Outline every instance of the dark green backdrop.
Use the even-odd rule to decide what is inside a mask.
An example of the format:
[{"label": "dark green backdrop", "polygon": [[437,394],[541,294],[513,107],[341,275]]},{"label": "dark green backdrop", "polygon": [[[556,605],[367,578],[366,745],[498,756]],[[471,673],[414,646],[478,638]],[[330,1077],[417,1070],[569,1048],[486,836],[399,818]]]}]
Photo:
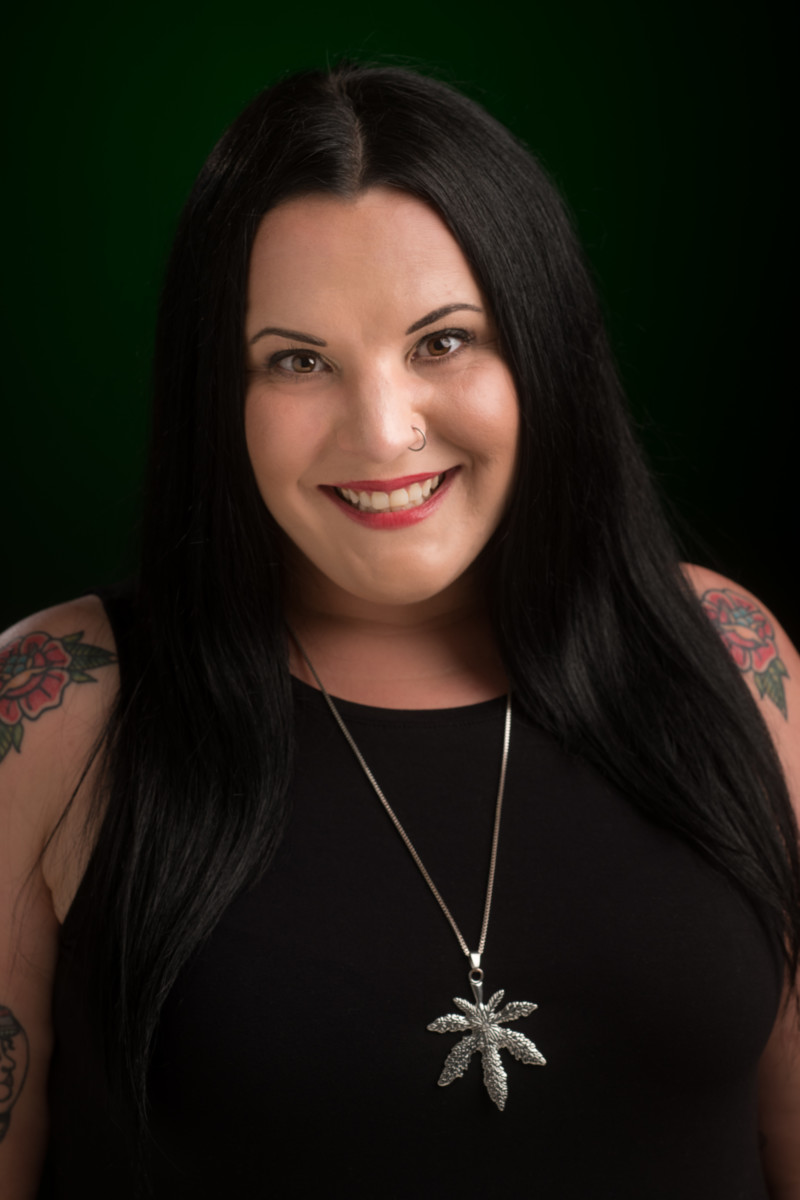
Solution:
[{"label": "dark green backdrop", "polygon": [[795,216],[786,176],[792,150],[786,106],[792,35],[777,7],[710,4],[546,0],[513,9],[503,4],[322,4],[220,3],[109,5],[95,1],[77,6],[31,5],[6,22],[4,137],[5,330],[2,477],[5,540],[0,625],[117,576],[130,565],[145,433],[151,336],[159,279],[176,216],[194,175],[220,132],[253,93],[285,69],[320,64],[343,53],[432,65],[484,103],[537,151],[568,197],[599,279],[621,368],[650,458],[678,514],[696,529],[695,559],[716,562],[760,595],[799,636],[788,577],[795,548],[791,448],[781,409],[790,385],[786,244]]}]

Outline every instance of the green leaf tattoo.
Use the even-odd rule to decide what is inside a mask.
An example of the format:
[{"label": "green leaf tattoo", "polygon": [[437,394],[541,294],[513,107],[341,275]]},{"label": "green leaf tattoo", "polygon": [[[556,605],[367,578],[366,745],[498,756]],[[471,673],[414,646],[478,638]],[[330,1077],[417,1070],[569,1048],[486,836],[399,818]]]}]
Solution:
[{"label": "green leaf tattoo", "polygon": [[755,673],[755,682],[761,698],[766,696],[787,716],[785,695],[781,676],[788,676],[788,672],[780,659],[776,658],[772,660],[766,670],[761,673]]},{"label": "green leaf tattoo", "polygon": [[703,594],[701,602],[705,612],[717,630],[735,662],[743,673],[752,672],[759,697],[763,700],[765,695],[787,719],[787,709],[783,678],[788,676],[788,671],[778,655],[773,624],[752,599],[731,589],[710,589]]},{"label": "green leaf tattoo", "polygon": [[88,671],[117,662],[116,656],[103,648],[81,642],[84,633],[80,631],[57,639],[44,632],[35,632],[18,637],[0,649],[0,762],[13,749],[20,752],[24,732],[23,721],[37,719],[44,712],[61,705],[65,689],[72,683],[97,682]]},{"label": "green leaf tattoo", "polygon": [[0,761],[2,760],[14,744],[14,735],[13,728],[0,724]]}]

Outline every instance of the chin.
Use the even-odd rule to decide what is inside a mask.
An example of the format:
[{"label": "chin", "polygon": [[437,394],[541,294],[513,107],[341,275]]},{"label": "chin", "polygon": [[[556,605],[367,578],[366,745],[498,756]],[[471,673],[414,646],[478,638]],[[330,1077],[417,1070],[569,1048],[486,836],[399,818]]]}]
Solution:
[{"label": "chin", "polygon": [[474,561],[466,554],[451,557],[451,562],[443,562],[442,546],[438,545],[432,552],[379,554],[368,557],[360,555],[311,554],[286,538],[284,564],[289,568],[297,595],[315,596],[318,603],[327,597],[337,608],[349,599],[359,603],[389,608],[426,604],[465,584],[473,573]]},{"label": "chin", "polygon": [[378,562],[361,570],[341,570],[341,564],[337,564],[338,568],[326,573],[317,568],[317,579],[323,588],[332,584],[337,590],[364,603],[385,606],[412,606],[431,601],[452,589],[462,577],[463,571],[460,566],[452,571],[443,570],[441,563],[427,565],[428,569],[422,564],[405,563],[401,561],[390,564]]},{"label": "chin", "polygon": [[396,581],[383,579],[371,582],[365,581],[339,581],[340,588],[357,599],[367,603],[384,606],[408,606],[425,603],[447,591],[452,581],[434,581],[412,580],[407,577]]}]

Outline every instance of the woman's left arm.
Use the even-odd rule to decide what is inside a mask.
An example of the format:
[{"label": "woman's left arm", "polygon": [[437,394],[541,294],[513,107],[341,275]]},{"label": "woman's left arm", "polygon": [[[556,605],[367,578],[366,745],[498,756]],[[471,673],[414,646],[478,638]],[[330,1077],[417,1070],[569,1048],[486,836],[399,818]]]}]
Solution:
[{"label": "woman's left arm", "polygon": [[[800,823],[800,657],[773,616],[749,592],[711,570],[689,565],[684,570],[702,602],[703,608],[736,662],[756,698],[781,760],[794,807]],[[795,992],[785,1000],[761,1061],[759,1075],[759,1127],[764,1165],[772,1200],[800,1200],[800,981]]]}]

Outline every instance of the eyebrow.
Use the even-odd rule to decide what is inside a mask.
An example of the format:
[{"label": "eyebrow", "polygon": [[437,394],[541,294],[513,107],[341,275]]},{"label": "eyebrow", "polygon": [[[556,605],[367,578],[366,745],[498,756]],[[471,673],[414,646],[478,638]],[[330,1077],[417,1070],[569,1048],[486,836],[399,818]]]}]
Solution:
[{"label": "eyebrow", "polygon": [[480,307],[467,303],[454,303],[434,310],[423,317],[411,325],[406,331],[406,335],[413,334],[428,325],[456,311],[468,310],[480,313],[484,312]]},{"label": "eyebrow", "polygon": [[292,341],[303,341],[315,346],[326,347],[328,342],[315,336],[296,331],[278,327],[264,327],[249,340],[251,345],[264,336],[273,335],[277,335]]},{"label": "eyebrow", "polygon": [[[480,307],[467,303],[453,303],[434,310],[412,324],[406,331],[406,337],[422,329],[426,326],[454,312],[466,310],[482,313],[483,311]],[[250,340],[251,345],[263,337],[270,335],[276,335],[292,341],[301,341],[315,346],[327,347],[326,341],[313,335],[283,328],[270,326],[262,329],[255,334]]]}]

